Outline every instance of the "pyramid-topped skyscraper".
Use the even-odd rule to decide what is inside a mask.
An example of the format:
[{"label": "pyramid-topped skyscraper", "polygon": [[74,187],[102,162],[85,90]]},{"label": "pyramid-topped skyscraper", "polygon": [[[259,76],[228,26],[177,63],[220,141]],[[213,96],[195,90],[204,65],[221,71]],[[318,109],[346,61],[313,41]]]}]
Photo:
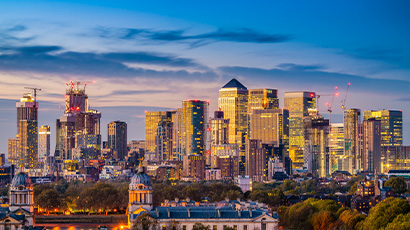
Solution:
[{"label": "pyramid-topped skyscraper", "polygon": [[237,79],[233,78],[219,90],[219,94],[218,105],[220,110],[224,112],[225,119],[229,119],[229,143],[238,145],[240,154],[240,158],[244,160],[240,160],[240,173],[243,173],[245,168],[244,166],[245,150],[245,140],[247,136],[248,128],[247,122],[248,92],[247,88],[241,83]]}]

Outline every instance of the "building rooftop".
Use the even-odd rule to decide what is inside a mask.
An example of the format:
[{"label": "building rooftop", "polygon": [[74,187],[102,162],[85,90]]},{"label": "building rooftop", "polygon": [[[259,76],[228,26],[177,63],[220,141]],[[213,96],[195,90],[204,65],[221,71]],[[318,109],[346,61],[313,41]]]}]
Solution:
[{"label": "building rooftop", "polygon": [[260,216],[266,214],[276,219],[280,218],[276,214],[270,215],[265,211],[256,209],[250,210],[246,210],[238,211],[233,208],[229,207],[222,207],[218,208],[214,207],[157,207],[149,213],[155,218],[158,219],[243,219],[256,218]]},{"label": "building rooftop", "polygon": [[221,88],[234,88],[246,90],[248,89],[236,79],[234,78],[232,79],[226,84]]}]

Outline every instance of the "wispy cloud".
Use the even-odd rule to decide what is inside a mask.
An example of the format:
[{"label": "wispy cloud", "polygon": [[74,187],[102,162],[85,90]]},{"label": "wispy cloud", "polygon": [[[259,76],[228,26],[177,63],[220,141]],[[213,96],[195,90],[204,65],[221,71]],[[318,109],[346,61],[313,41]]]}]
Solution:
[{"label": "wispy cloud", "polygon": [[270,34],[257,31],[247,28],[243,28],[231,30],[227,29],[219,29],[215,31],[203,33],[190,34],[188,30],[158,30],[150,29],[128,28],[113,28],[99,27],[93,31],[97,33],[97,35],[103,38],[115,38],[129,40],[143,40],[146,42],[185,42],[189,43],[191,47],[196,47],[215,42],[225,41],[229,42],[252,43],[277,43],[286,42],[292,40],[294,36],[283,34]]},{"label": "wispy cloud", "polygon": [[233,75],[257,81],[273,82],[277,85],[285,86],[294,88],[296,82],[301,89],[306,88],[314,89],[326,87],[331,88],[337,85],[340,86],[345,85],[350,82],[363,91],[376,93],[380,93],[380,92],[392,94],[392,95],[407,94],[410,87],[410,82],[403,80],[378,79],[355,75],[326,71],[323,66],[319,65],[307,66],[287,63],[278,65],[276,68],[268,69],[256,68],[237,66],[228,66],[220,67],[219,70],[224,74]]},{"label": "wispy cloud", "polygon": [[[25,46],[21,47],[0,47],[0,51],[4,51],[0,56],[0,69],[10,71],[30,71],[63,74],[72,74],[94,76],[112,78],[110,77],[129,78],[145,77],[168,78],[176,77],[181,78],[213,78],[217,76],[213,71],[191,59],[185,58],[181,58],[171,55],[146,52],[131,52],[127,53],[121,52],[104,53],[82,52],[64,51],[64,48],[60,46]],[[131,68],[126,63],[147,64],[160,66],[181,67],[181,70],[158,70],[139,67]],[[199,70],[197,71],[189,72],[184,69],[187,67]]]}]

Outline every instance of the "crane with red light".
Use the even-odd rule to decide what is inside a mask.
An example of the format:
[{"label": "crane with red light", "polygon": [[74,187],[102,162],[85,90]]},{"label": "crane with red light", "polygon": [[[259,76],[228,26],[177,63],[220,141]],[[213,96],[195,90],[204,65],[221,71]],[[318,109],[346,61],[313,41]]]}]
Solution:
[{"label": "crane with red light", "polygon": [[328,107],[327,111],[329,112],[329,133],[331,129],[331,118],[332,108],[334,101],[335,97],[336,97],[340,94],[337,91],[338,87],[336,85],[335,87],[332,99],[328,102],[326,104]]},{"label": "crane with red light", "polygon": [[[315,114],[319,115],[319,101],[320,97],[334,96],[334,94],[317,94],[316,97],[316,109],[317,113]],[[326,103],[326,106],[328,106],[328,103]]]}]

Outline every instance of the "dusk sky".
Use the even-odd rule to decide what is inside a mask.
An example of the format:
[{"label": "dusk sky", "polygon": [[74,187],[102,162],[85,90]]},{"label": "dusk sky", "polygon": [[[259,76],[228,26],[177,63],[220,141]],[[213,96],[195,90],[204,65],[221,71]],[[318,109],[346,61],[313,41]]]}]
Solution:
[{"label": "dusk sky", "polygon": [[[49,124],[52,128],[52,152],[54,152],[55,120],[63,114],[65,83],[70,80],[96,81],[86,87],[91,107],[102,112],[101,129],[103,140],[107,140],[106,125],[113,120],[121,120],[128,123],[128,140],[144,139],[144,110],[153,111],[182,107],[182,100],[193,99],[210,100],[210,113],[217,108],[218,90],[232,78],[236,78],[248,88],[278,88],[282,108],[284,92],[308,90],[323,94],[332,93],[335,86],[339,87],[340,96],[336,98],[333,107],[332,122],[342,122],[341,101],[344,97],[347,83],[351,83],[345,107],[366,110],[390,109],[403,111],[404,145],[410,145],[410,1],[241,1],[137,1],[105,0],[37,1],[1,0],[0,8],[0,152],[7,153],[7,139],[16,135],[16,112],[15,103],[26,91],[25,86],[42,88],[38,95],[39,109],[39,125]],[[320,111],[328,118],[325,103],[330,99],[324,96],[320,102]]]}]

